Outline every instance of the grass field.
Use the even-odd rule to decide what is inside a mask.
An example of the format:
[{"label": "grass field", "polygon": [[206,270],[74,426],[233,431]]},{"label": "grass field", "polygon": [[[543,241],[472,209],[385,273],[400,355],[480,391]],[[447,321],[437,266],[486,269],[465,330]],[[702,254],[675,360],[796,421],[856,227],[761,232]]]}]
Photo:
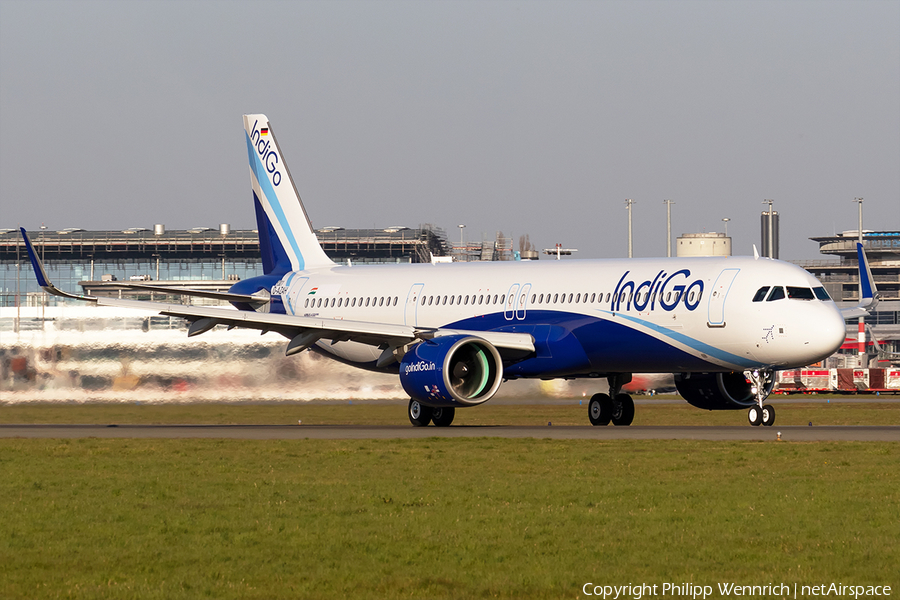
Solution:
[{"label": "grass field", "polygon": [[[581,598],[584,583],[603,585],[736,582],[745,585],[834,583],[900,586],[900,443],[831,443],[462,439],[358,441],[320,440],[264,441],[210,440],[0,440],[0,598]],[[404,405],[311,405],[1,406],[2,421],[89,422],[144,422],[295,422],[298,417],[334,422],[357,417],[405,423]],[[897,420],[894,405],[779,405],[779,420],[795,410],[824,425],[830,419]],[[485,406],[458,414],[485,412],[482,419],[584,421],[584,408],[576,405]],[[639,413],[675,419],[680,405],[638,406]],[[689,409],[705,422],[720,414]]]},{"label": "grass field", "polygon": [[[90,403],[35,403],[0,405],[0,423],[153,424],[189,423],[194,424],[295,424],[299,421],[308,424],[408,425],[405,402],[318,402],[308,403],[288,402],[284,403],[209,403],[180,404]],[[900,425],[900,402],[848,403],[845,398],[833,397],[826,403],[792,402],[779,399],[775,405],[777,425],[860,425]],[[483,405],[456,411],[455,425],[546,425],[549,421],[556,425],[588,425],[587,404],[579,405],[577,399],[562,403],[544,404],[499,404],[489,402]],[[729,425],[742,426],[747,424],[746,411],[704,411],[681,402],[670,404],[637,404],[634,425]]]}]

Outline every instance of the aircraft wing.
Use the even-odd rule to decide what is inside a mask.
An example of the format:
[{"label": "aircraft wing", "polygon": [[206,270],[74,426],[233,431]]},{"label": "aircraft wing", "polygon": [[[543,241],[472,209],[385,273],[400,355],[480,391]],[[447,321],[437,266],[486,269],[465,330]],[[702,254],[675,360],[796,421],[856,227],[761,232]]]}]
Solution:
[{"label": "aircraft wing", "polygon": [[[422,340],[449,335],[473,335],[486,340],[501,351],[506,350],[518,355],[535,351],[531,334],[418,327],[385,323],[309,317],[242,310],[234,308],[195,306],[72,294],[59,289],[50,280],[24,229],[20,229],[40,287],[50,294],[93,303],[99,306],[111,306],[154,311],[164,315],[182,317],[190,321],[188,336],[200,335],[218,325],[256,329],[264,333],[270,331],[278,332],[291,340],[286,349],[286,354],[291,355],[304,350],[321,339],[337,341],[354,341],[383,348],[384,352],[378,366],[386,366],[398,359],[409,345]],[[246,301],[246,296],[235,294],[203,293],[207,297],[226,296],[226,300],[238,297],[239,301]],[[141,285],[132,287],[165,289]],[[252,301],[259,302],[262,298],[251,296]]]},{"label": "aircraft wing", "polygon": [[115,282],[110,287],[117,289],[136,289],[172,295],[183,295],[234,302],[241,302],[256,306],[266,305],[269,301],[269,296],[238,294],[227,292],[220,292],[187,288],[163,286],[148,284],[142,284],[127,282]]},{"label": "aircraft wing", "polygon": [[857,306],[840,310],[844,319],[866,316],[876,307],[879,301],[877,287],[873,278],[869,264],[861,243],[857,242],[857,249],[859,269],[860,293],[860,301]]}]

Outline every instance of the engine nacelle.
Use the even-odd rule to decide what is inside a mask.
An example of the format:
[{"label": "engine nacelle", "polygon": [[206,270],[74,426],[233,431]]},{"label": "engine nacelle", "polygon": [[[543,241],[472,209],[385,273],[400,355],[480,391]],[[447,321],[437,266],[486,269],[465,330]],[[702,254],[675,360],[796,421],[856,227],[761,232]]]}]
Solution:
[{"label": "engine nacelle", "polygon": [[[732,410],[746,408],[756,403],[756,396],[752,389],[752,385],[741,372],[731,372],[729,373],[687,373],[675,375],[675,382],[678,392],[687,402],[696,407],[709,410]],[[769,384],[771,390],[774,379]]]},{"label": "engine nacelle", "polygon": [[478,337],[459,335],[438,337],[418,343],[406,353],[400,364],[400,382],[409,396],[427,406],[440,407],[473,406],[489,400],[497,391],[502,381],[503,367],[501,357],[493,345]]}]

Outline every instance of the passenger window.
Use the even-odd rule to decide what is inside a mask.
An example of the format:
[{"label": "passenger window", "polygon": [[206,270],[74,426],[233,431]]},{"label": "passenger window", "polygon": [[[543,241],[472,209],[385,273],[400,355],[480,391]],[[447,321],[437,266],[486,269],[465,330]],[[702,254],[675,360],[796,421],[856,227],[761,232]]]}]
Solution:
[{"label": "passenger window", "polygon": [[505,294],[504,294],[500,296],[499,303],[502,304],[505,302]]},{"label": "passenger window", "polygon": [[544,295],[540,293],[538,303],[543,303],[544,299]]},{"label": "passenger window", "polygon": [[573,294],[570,293],[568,297],[568,302],[571,303],[572,303],[573,299]]},{"label": "passenger window", "polygon": [[308,306],[309,301],[308,297],[305,301],[304,306],[306,309]]},{"label": "passenger window", "polygon": [[449,302],[451,306],[452,305],[454,304],[454,296],[451,295],[449,298]]},{"label": "passenger window", "polygon": [[577,303],[579,303],[581,298],[581,293],[577,294],[575,301]]},{"label": "passenger window", "polygon": [[591,295],[590,302],[593,303],[595,302],[596,294],[597,293],[592,293]]},{"label": "passenger window", "polygon": [[816,297],[820,300],[827,301],[831,299],[824,287],[819,287],[812,289]]},{"label": "passenger window", "polygon": [[427,297],[423,295],[421,298],[421,305],[425,306],[427,299]]},{"label": "passenger window", "polygon": [[766,301],[773,301],[778,300],[786,298],[785,297],[784,289],[780,286],[776,286],[772,288],[772,289]]},{"label": "passenger window", "polygon": [[496,304],[497,304],[498,300],[498,295],[495,294],[493,299],[493,303]]},{"label": "passenger window", "polygon": [[769,291],[769,286],[762,286],[756,293],[753,298],[752,302],[760,302],[764,300],[768,291]]},{"label": "passenger window", "polygon": [[467,294],[464,298],[464,305],[468,305],[469,297]]},{"label": "passenger window", "polygon": [[536,300],[536,294],[533,294],[532,296],[531,303],[534,304]]},{"label": "passenger window", "polygon": [[807,300],[814,300],[815,298],[812,290],[808,288],[802,287],[794,287],[788,286],[787,288],[788,298],[792,299]]},{"label": "passenger window", "polygon": [[384,297],[381,297],[379,300],[379,306],[383,306],[384,304]]},{"label": "passenger window", "polygon": [[558,299],[558,294],[554,294],[553,298],[553,302],[554,304],[557,303]]}]

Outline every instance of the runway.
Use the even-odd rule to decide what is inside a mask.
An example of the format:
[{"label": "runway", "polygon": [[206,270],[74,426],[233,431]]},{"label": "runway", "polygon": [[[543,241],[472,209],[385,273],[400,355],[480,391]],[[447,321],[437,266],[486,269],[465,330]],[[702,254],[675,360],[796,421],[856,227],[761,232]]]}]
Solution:
[{"label": "runway", "polygon": [[182,439],[189,438],[210,439],[282,440],[305,439],[382,439],[471,438],[496,437],[505,438],[619,440],[624,439],[678,439],[728,441],[775,441],[780,432],[782,441],[900,441],[900,426],[753,427],[749,426],[632,426],[628,427],[556,426],[465,426],[437,427],[336,425],[73,425],[0,425],[0,438],[44,438],[77,439],[83,438]]}]

